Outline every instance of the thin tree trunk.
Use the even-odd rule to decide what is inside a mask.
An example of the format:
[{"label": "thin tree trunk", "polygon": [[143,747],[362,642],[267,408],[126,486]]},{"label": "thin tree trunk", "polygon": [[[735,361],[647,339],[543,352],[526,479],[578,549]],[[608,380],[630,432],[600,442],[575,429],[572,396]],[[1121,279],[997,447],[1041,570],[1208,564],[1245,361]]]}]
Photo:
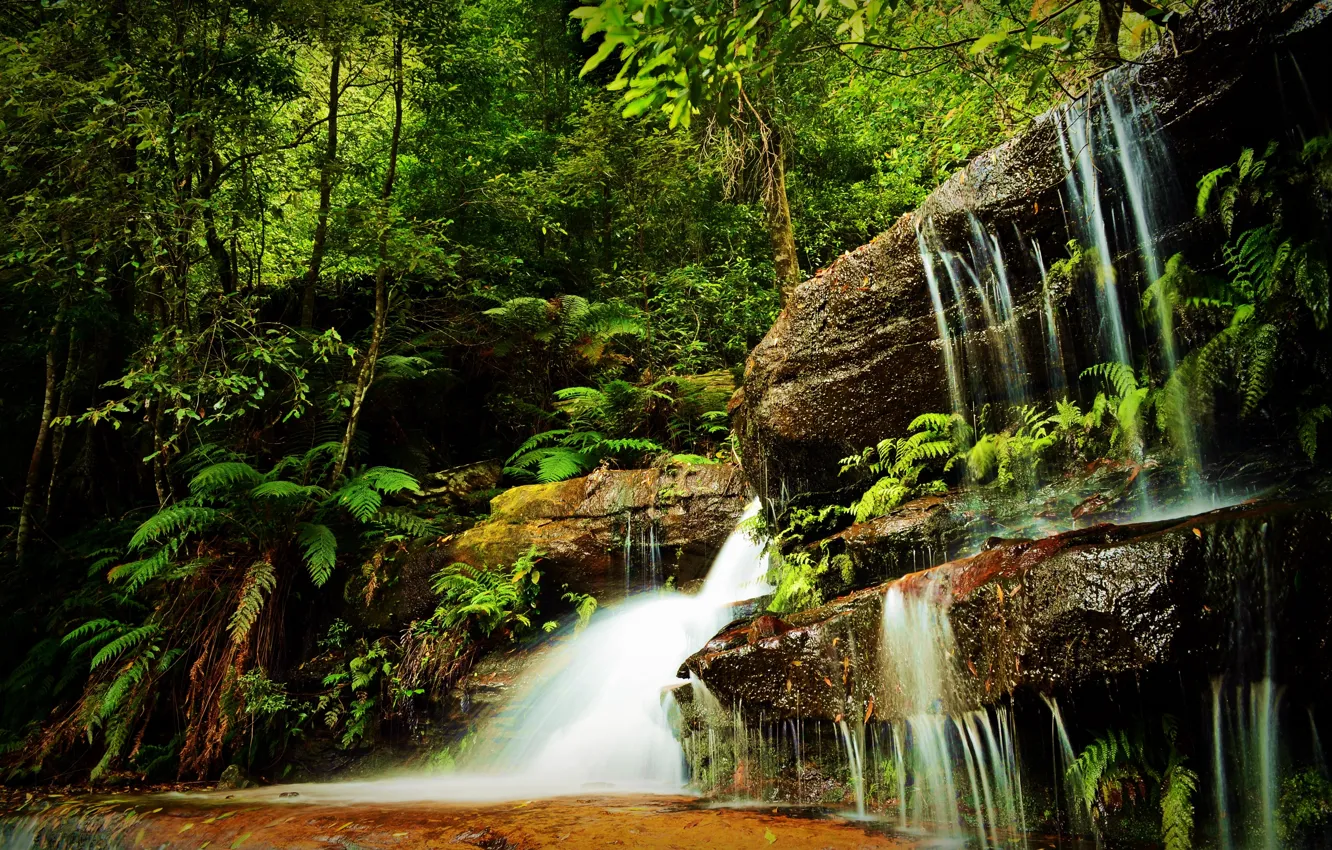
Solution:
[{"label": "thin tree trunk", "polygon": [[1108,69],[1120,64],[1121,58],[1118,45],[1123,15],[1123,0],[1099,0],[1100,17],[1095,44],[1095,64],[1102,69]]},{"label": "thin tree trunk", "polygon": [[[75,385],[82,370],[83,348],[76,346],[76,335],[70,332],[63,377],[60,382],[59,399],[55,413],[55,421],[60,422],[68,416],[72,397],[76,389]],[[67,430],[65,425],[57,426],[52,436],[51,469],[46,493],[45,514],[49,520],[51,516],[53,499]]]},{"label": "thin tree trunk", "polygon": [[237,287],[233,257],[227,248],[226,243],[219,235],[216,225],[215,212],[212,204],[215,182],[222,166],[220,159],[215,151],[211,155],[208,166],[203,169],[200,181],[200,192],[203,203],[203,219],[205,227],[205,241],[211,257],[214,261],[223,294],[233,294]]},{"label": "thin tree trunk", "polygon": [[329,99],[326,146],[320,172],[320,204],[310,264],[304,285],[302,299],[301,328],[312,328],[314,321],[315,290],[325,252],[330,211],[333,173],[336,163],[338,140],[338,116],[340,96],[340,68],[342,56],[342,45],[335,45],[332,50],[329,92]]},{"label": "thin tree trunk", "polygon": [[16,535],[16,562],[22,563],[31,531],[33,510],[36,499],[43,459],[49,436],[56,394],[57,347],[60,334],[63,329],[65,307],[63,303],[50,330],[45,360],[44,399],[39,426],[26,477],[24,492]]},{"label": "thin tree trunk", "polygon": [[364,400],[372,383],[387,321],[389,264],[388,247],[388,234],[391,223],[390,207],[395,180],[402,124],[404,87],[402,38],[399,33],[394,39],[393,52],[393,67],[394,121],[390,146],[388,167],[381,194],[381,215],[379,239],[379,262],[375,277],[375,312],[370,346],[360,366],[346,428],[332,478],[335,483],[342,475],[347,461]]},{"label": "thin tree trunk", "polygon": [[775,274],[783,305],[800,280],[800,273],[785,180],[784,153],[778,131],[764,129],[766,138],[761,152],[765,171],[765,185],[763,197],[767,223],[773,254]]}]

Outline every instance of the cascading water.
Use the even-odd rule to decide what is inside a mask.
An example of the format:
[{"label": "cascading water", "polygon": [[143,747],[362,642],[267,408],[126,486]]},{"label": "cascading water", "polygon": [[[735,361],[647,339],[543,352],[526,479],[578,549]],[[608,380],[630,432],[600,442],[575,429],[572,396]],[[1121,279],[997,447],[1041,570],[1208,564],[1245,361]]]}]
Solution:
[{"label": "cascading water", "polygon": [[933,257],[928,249],[921,228],[917,227],[916,233],[922,264],[924,269],[941,344],[953,413],[965,414],[965,406],[962,398],[960,368],[939,286]]},{"label": "cascading water", "polygon": [[[607,612],[557,650],[529,675],[536,685],[480,731],[481,740],[464,766],[478,772],[516,777],[555,792],[574,792],[590,783],[606,783],[618,789],[681,789],[686,782],[682,752],[668,721],[662,690],[679,682],[675,674],[683,660],[715,634],[730,618],[732,603],[764,594],[766,542],[752,540],[744,529],[734,530],[717,556],[701,591],[693,596],[665,591],[637,596]],[[757,515],[759,504],[756,499],[745,512],[742,522]]]},{"label": "cascading water", "polygon": [[1095,282],[1099,321],[1099,329],[1107,360],[1128,364],[1133,363],[1127,330],[1123,319],[1112,247],[1103,209],[1099,172],[1096,165],[1094,140],[1096,136],[1093,111],[1085,103],[1077,102],[1055,116],[1061,155],[1066,172],[1066,187],[1073,206],[1082,240],[1091,246],[1096,259]]},{"label": "cascading water", "polygon": [[1067,374],[1056,311],[1054,305],[1055,295],[1052,291],[1051,284],[1039,242],[1032,240],[1033,254],[1041,277],[1043,309],[1045,325],[1047,368],[1051,389],[1057,392],[1067,390]]},{"label": "cascading water", "polygon": [[[979,844],[984,847],[1004,844],[1009,831],[1021,836],[1026,832],[1015,728],[1011,713],[1005,709],[957,710],[965,701],[954,670],[955,644],[946,604],[947,589],[927,574],[922,587],[907,589],[900,581],[889,586],[884,597],[881,646],[885,685],[892,711],[903,718],[894,726],[893,755],[900,786],[900,816],[902,825],[957,834],[962,818],[958,804],[960,787],[970,799]],[[959,761],[966,785],[960,785]],[[908,784],[913,795],[906,799]]]}]

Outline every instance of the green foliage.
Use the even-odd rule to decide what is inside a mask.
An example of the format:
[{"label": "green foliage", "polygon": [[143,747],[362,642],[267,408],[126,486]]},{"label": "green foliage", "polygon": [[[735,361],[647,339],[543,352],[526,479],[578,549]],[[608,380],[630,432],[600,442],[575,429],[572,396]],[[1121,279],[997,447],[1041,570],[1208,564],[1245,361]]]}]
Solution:
[{"label": "green foliage", "polygon": [[576,631],[582,631],[590,624],[591,618],[596,611],[598,606],[597,599],[591,594],[572,592],[565,591],[560,598],[574,609],[576,620]]},{"label": "green foliage", "polygon": [[1173,716],[1165,715],[1161,724],[1165,748],[1164,765],[1154,759],[1142,736],[1131,737],[1122,730],[1111,730],[1091,742],[1068,768],[1067,777],[1098,831],[1103,827],[1105,818],[1129,803],[1147,803],[1149,782],[1153,787],[1161,814],[1160,835],[1163,845],[1171,850],[1187,850],[1193,846],[1194,800],[1199,780],[1197,774],[1185,766],[1186,758],[1177,749],[1177,722]]},{"label": "green foliage", "polygon": [[[1301,359],[1296,341],[1301,333],[1320,334],[1327,328],[1330,297],[1326,234],[1316,231],[1316,223],[1290,215],[1302,200],[1293,192],[1327,156],[1320,144],[1307,145],[1295,166],[1282,166],[1275,142],[1260,156],[1245,148],[1237,162],[1208,174],[1200,181],[1197,205],[1199,216],[1217,210],[1228,239],[1222,248],[1223,276],[1194,272],[1179,255],[1170,259],[1162,277],[1144,294],[1145,305],[1162,298],[1168,310],[1183,314],[1189,321],[1212,329],[1210,335],[1188,353],[1163,389],[1158,410],[1163,421],[1186,421],[1211,416],[1223,399],[1233,402],[1241,417],[1252,417],[1267,403],[1284,367],[1294,370]],[[1300,446],[1313,458],[1321,404],[1312,404],[1299,410],[1296,433]]]},{"label": "green foliage", "polygon": [[1131,366],[1114,361],[1095,365],[1083,371],[1082,377],[1100,379],[1102,386],[1093,403],[1090,413],[1092,423],[1099,427],[1107,415],[1113,424],[1109,440],[1114,448],[1130,457],[1141,457],[1146,443],[1148,417],[1159,396],[1145,380],[1141,381]]},{"label": "green foliage", "polygon": [[[569,387],[555,392],[557,413],[567,421],[567,427],[540,432],[523,443],[507,461],[505,471],[516,478],[548,483],[584,474],[605,461],[641,462],[646,455],[663,452],[671,445],[707,445],[729,431],[709,417],[724,416],[724,406],[729,397],[730,376],[726,375],[727,390],[719,392],[709,387],[709,375],[694,377],[668,376],[642,386],[620,379],[607,380],[598,387]],[[703,456],[686,454],[676,456],[687,458]]]},{"label": "green foliage", "polygon": [[1300,846],[1302,842],[1323,832],[1332,822],[1332,783],[1315,769],[1306,769],[1284,779],[1281,784],[1278,806],[1278,834],[1284,846]]},{"label": "green foliage", "polygon": [[536,568],[542,554],[533,546],[506,569],[477,568],[466,564],[456,563],[444,568],[434,578],[433,589],[443,599],[434,617],[443,628],[461,630],[476,640],[486,639],[497,633],[516,641],[532,629],[537,607],[541,572]]},{"label": "green foliage", "polygon": [[790,613],[809,609],[822,604],[823,600],[818,581],[829,570],[829,558],[825,552],[817,562],[809,551],[793,551],[775,556],[766,579],[774,588],[773,597],[767,608],[776,613]]},{"label": "green foliage", "polygon": [[583,66],[584,75],[619,51],[620,69],[609,89],[623,92],[624,114],[629,117],[657,111],[665,114],[671,126],[689,126],[695,113],[705,110],[725,111],[747,105],[747,99],[807,53],[819,50],[841,52],[863,66],[908,64],[902,53],[932,52],[940,42],[970,47],[967,52],[951,51],[951,60],[978,71],[1022,72],[1020,85],[1029,100],[1053,84],[1051,67],[1074,60],[1088,48],[1092,17],[1067,6],[1041,19],[1027,19],[1025,6],[1014,19],[948,14],[927,3],[893,2],[796,3],[773,5],[753,0],[736,3],[709,2],[684,8],[659,0],[603,0],[576,10],[573,17],[583,21],[584,41],[600,35],[599,49]]},{"label": "green foliage", "polygon": [[939,414],[925,414],[915,418],[910,427],[913,433],[904,438],[888,438],[856,455],[843,458],[840,472],[864,471],[881,477],[850,507],[857,522],[862,522],[890,511],[915,495],[942,491],[945,487],[938,478],[921,484],[920,479],[927,469],[936,468],[941,472],[948,472],[960,457],[960,446],[969,436],[970,430],[961,417]]},{"label": "green foliage", "polygon": [[[91,737],[100,729],[104,748],[93,778],[116,764],[133,732],[149,722],[156,693],[185,672],[175,662],[189,652],[191,663],[204,663],[212,654],[206,647],[223,632],[235,653],[250,653],[258,641],[255,627],[269,605],[284,571],[307,572],[316,588],[327,582],[337,565],[339,530],[344,538],[358,534],[356,553],[398,533],[405,523],[382,506],[383,497],[418,490],[415,479],[400,470],[374,466],[344,478],[331,490],[308,482],[323,472],[327,446],[280,460],[268,471],[207,444],[184,458],[194,466],[187,497],[154,513],[138,525],[125,550],[139,558],[98,560],[98,568],[119,593],[126,620],[95,616],[69,629],[62,641],[75,659],[88,656],[88,676],[75,727]],[[230,707],[216,700],[209,715],[219,737],[209,743],[201,734],[186,735],[180,756],[183,770],[220,749]],[[226,653],[214,657],[213,668],[199,667],[183,683],[189,699],[199,699],[203,690],[249,672],[230,670]],[[429,533],[429,523],[410,525]],[[220,606],[210,601],[215,593],[224,602]]]}]

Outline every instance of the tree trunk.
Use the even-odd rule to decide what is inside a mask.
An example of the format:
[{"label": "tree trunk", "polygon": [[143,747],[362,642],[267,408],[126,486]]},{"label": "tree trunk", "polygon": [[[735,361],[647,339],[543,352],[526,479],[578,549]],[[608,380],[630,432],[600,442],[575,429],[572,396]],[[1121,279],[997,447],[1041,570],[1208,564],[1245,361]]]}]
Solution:
[{"label": "tree trunk", "polygon": [[44,398],[40,422],[27,473],[16,537],[15,555],[17,564],[22,562],[31,530],[33,511],[44,456],[49,436],[55,401],[58,340],[64,324],[65,308],[63,304],[49,332],[45,363]]},{"label": "tree trunk", "polygon": [[[63,421],[69,414],[71,399],[77,389],[76,384],[82,370],[83,356],[83,346],[76,346],[76,334],[70,331],[63,375],[59,385],[59,400],[56,406],[55,417],[56,421]],[[51,438],[51,452],[50,475],[46,492],[45,505],[45,515],[49,523],[52,513],[53,498],[57,485],[57,479],[67,430],[67,426],[62,425],[56,428]]]},{"label": "tree trunk", "polygon": [[331,61],[327,131],[327,140],[320,172],[320,204],[310,264],[304,285],[302,299],[301,328],[312,328],[314,320],[315,289],[325,251],[331,203],[333,173],[336,163],[338,140],[338,115],[340,96],[340,67],[342,55],[341,45],[335,45],[332,50]]},{"label": "tree trunk", "polygon": [[213,150],[206,166],[201,169],[200,191],[205,229],[205,240],[209,253],[215,264],[220,284],[224,294],[233,294],[236,290],[235,266],[231,253],[217,231],[215,213],[212,202],[216,180],[221,171],[222,165],[217,153]]},{"label": "tree trunk", "polygon": [[404,84],[403,67],[403,47],[401,33],[394,38],[393,53],[393,69],[394,121],[389,152],[389,161],[381,195],[381,216],[378,249],[379,261],[375,276],[375,312],[370,346],[359,369],[346,428],[331,481],[336,482],[343,474],[357,426],[364,400],[372,383],[386,325],[388,308],[388,280],[389,274],[388,235],[392,220],[390,207],[395,180],[402,125]]},{"label": "tree trunk", "polygon": [[765,186],[763,196],[766,218],[774,259],[774,271],[783,305],[800,280],[800,273],[785,181],[784,153],[779,131],[772,130],[765,133],[766,139],[762,149]]},{"label": "tree trunk", "polygon": [[1099,0],[1100,12],[1100,19],[1094,48],[1095,52],[1094,60],[1098,68],[1107,69],[1114,67],[1122,62],[1118,47],[1120,31],[1122,26],[1124,0]]}]

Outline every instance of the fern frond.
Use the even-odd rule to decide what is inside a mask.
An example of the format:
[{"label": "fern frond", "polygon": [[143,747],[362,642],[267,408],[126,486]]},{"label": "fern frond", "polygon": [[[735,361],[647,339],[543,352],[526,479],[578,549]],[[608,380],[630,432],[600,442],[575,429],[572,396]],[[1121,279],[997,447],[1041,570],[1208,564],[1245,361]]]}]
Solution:
[{"label": "fern frond", "polygon": [[90,664],[90,669],[94,670],[103,664],[113,660],[126,652],[138,646],[161,633],[161,627],[154,623],[148,623],[123,634],[104,646],[93,658]]},{"label": "fern frond", "polygon": [[507,459],[506,466],[521,466],[518,460],[538,449],[557,443],[571,434],[570,429],[553,429],[531,436]]},{"label": "fern frond", "polygon": [[110,582],[124,582],[127,591],[135,592],[154,579],[166,573],[173,563],[170,548],[164,547],[149,557],[117,566],[108,572],[107,577]]},{"label": "fern frond", "polygon": [[332,494],[332,499],[344,507],[360,522],[368,522],[378,513],[382,505],[382,495],[362,477],[358,476],[345,484]]},{"label": "fern frond", "polygon": [[261,481],[263,477],[247,462],[233,461],[215,463],[204,468],[193,477],[189,484],[192,493],[202,495],[217,493],[242,483],[251,483]]},{"label": "fern frond", "polygon": [[1299,416],[1298,437],[1301,447],[1312,462],[1315,458],[1318,442],[1318,425],[1332,417],[1332,408],[1324,404],[1308,410],[1301,411]]},{"label": "fern frond", "polygon": [[1198,193],[1196,203],[1196,212],[1199,218],[1205,218],[1210,204],[1211,197],[1220,181],[1232,172],[1232,166],[1227,165],[1207,173],[1197,183]]},{"label": "fern frond", "polygon": [[277,580],[273,565],[265,560],[256,560],[248,569],[240,590],[237,606],[228,623],[228,629],[233,643],[241,643],[248,635],[262,608],[266,596],[276,588]]},{"label": "fern frond", "polygon": [[1265,323],[1256,327],[1247,337],[1245,346],[1246,352],[1245,361],[1242,365],[1241,388],[1241,416],[1247,416],[1253,413],[1271,388],[1279,346],[1279,338],[1277,329],[1274,325]]},{"label": "fern frond", "polygon": [[1314,318],[1315,326],[1320,330],[1326,329],[1328,324],[1330,288],[1328,261],[1321,249],[1314,243],[1309,243],[1300,247],[1294,260],[1295,270],[1293,277],[1296,290],[1306,308]]},{"label": "fern frond", "polygon": [[184,504],[178,504],[164,508],[145,521],[136,531],[129,544],[129,549],[138,549],[151,542],[156,542],[165,537],[180,535],[199,531],[213,523],[218,517],[217,512],[210,508]]},{"label": "fern frond", "polygon": [[362,472],[359,478],[371,487],[381,493],[390,494],[405,492],[420,494],[419,484],[413,476],[401,469],[390,467],[371,467]]},{"label": "fern frond", "polygon": [[1127,396],[1138,389],[1138,381],[1133,369],[1130,365],[1113,361],[1096,364],[1084,370],[1081,377],[1085,378],[1089,377],[1098,378],[1114,391],[1114,395],[1122,398]]},{"label": "fern frond", "polygon": [[316,485],[304,485],[284,480],[270,480],[259,484],[250,491],[250,495],[256,498],[275,499],[292,499],[296,498],[313,499],[322,499],[328,495],[328,491],[323,487]]},{"label": "fern frond", "polygon": [[1162,822],[1161,833],[1165,850],[1191,850],[1194,822],[1194,812],[1193,797],[1197,789],[1198,775],[1181,764],[1182,760],[1173,759],[1163,776],[1161,800]]},{"label": "fern frond", "polygon": [[541,483],[551,483],[566,480],[588,471],[592,465],[587,456],[580,452],[562,449],[549,449],[538,461],[537,480]]},{"label": "fern frond", "polygon": [[429,521],[415,513],[405,510],[382,510],[375,518],[376,522],[386,527],[415,538],[421,538],[439,535],[439,529]]},{"label": "fern frond", "polygon": [[128,627],[120,621],[104,618],[97,618],[80,624],[65,635],[61,640],[61,645],[67,645],[111,629],[122,629]]},{"label": "fern frond", "polygon": [[337,553],[337,540],[335,535],[326,525],[306,522],[297,524],[297,541],[302,550],[303,559],[314,583],[317,587],[322,587],[336,567]]}]

